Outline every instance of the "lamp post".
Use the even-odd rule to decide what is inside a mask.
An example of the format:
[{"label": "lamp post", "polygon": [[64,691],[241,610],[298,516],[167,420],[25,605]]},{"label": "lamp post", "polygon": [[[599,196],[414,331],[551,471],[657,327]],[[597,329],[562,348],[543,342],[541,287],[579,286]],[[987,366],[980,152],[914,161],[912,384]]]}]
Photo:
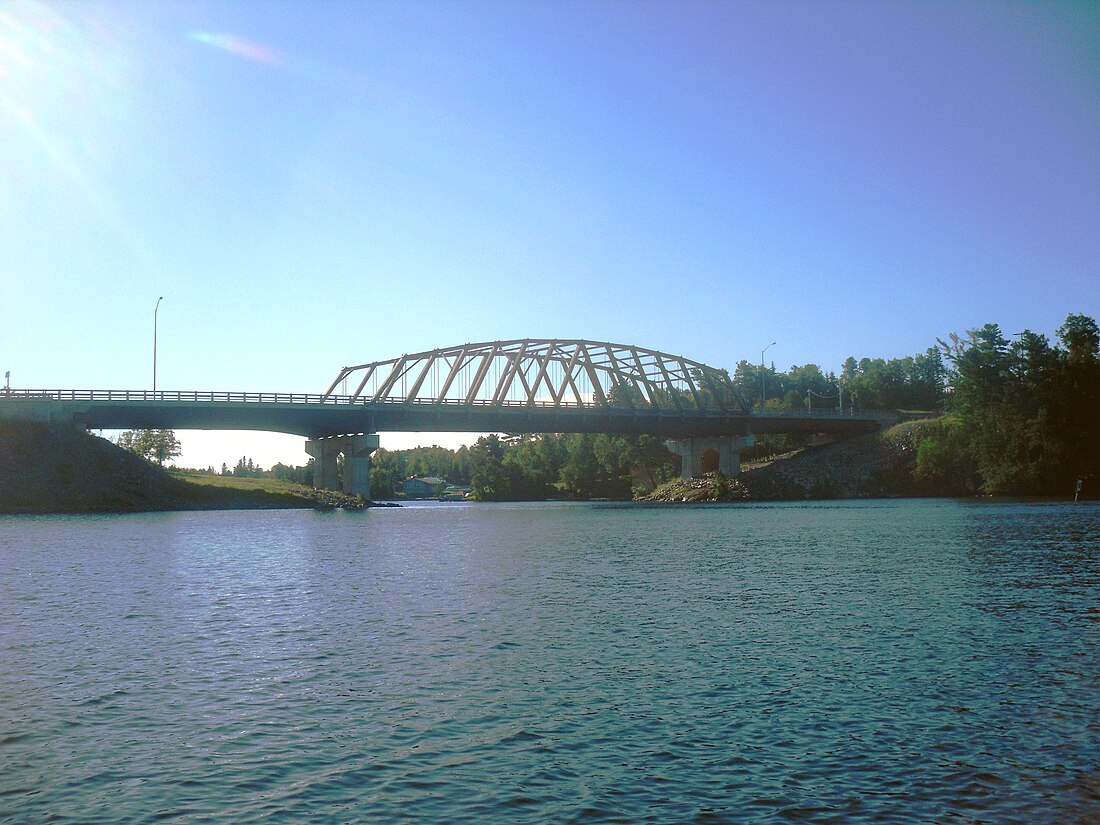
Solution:
[{"label": "lamp post", "polygon": [[159,296],[154,311],[154,326],[153,349],[153,391],[155,396],[156,390],[157,355],[157,316],[159,309],[159,303],[163,300],[163,296]]},{"label": "lamp post", "polygon": [[761,408],[763,409],[766,403],[766,389],[765,382],[764,359],[764,354],[770,347],[776,345],[775,340],[761,351],[761,382],[762,386],[761,401]]}]

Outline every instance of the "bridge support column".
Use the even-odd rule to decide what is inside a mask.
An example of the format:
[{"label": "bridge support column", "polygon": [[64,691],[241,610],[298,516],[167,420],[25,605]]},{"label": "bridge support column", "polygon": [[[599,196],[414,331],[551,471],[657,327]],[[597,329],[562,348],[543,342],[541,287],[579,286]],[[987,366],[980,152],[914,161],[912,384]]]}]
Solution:
[{"label": "bridge support column", "polygon": [[342,436],[337,439],[343,442],[342,448],[345,458],[343,484],[344,492],[350,495],[360,495],[369,500],[370,494],[370,485],[369,476],[371,463],[370,456],[379,446],[379,436],[375,434]]},{"label": "bridge support column", "polygon": [[717,471],[729,476],[737,476],[740,472],[740,450],[753,446],[755,442],[753,435],[746,436],[692,437],[683,439],[666,441],[666,445],[670,451],[679,454],[682,460],[681,475],[683,479],[698,478],[709,472]]},{"label": "bridge support column", "polygon": [[[360,495],[369,499],[370,490],[369,479],[371,453],[378,449],[379,439],[378,434],[361,434],[357,435],[343,435],[306,441],[306,452],[315,459],[313,486],[318,489],[337,490],[342,488],[349,495]],[[337,459],[342,452],[344,456],[343,482],[341,486]]]},{"label": "bridge support column", "polygon": [[315,489],[334,490],[339,489],[338,457],[342,450],[337,439],[329,438],[325,439],[307,440],[305,447],[307,453],[314,458],[314,470],[313,485]]}]

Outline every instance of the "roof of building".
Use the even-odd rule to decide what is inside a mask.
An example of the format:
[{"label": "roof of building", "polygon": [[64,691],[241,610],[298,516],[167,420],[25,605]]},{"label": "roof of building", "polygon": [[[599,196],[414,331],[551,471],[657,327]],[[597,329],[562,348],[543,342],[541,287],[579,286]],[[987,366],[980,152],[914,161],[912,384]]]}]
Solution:
[{"label": "roof of building", "polygon": [[418,481],[430,485],[439,485],[445,483],[443,479],[435,477],[422,477],[414,476],[414,477],[407,479],[405,483],[414,482]]}]

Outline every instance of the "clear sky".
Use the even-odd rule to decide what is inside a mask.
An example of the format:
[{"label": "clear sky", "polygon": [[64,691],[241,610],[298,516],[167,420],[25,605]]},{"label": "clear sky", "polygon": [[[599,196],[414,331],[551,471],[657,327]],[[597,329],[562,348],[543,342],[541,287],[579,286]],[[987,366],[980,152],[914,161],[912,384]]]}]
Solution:
[{"label": "clear sky", "polygon": [[[150,388],[154,316],[159,295],[157,389],[323,392],[342,366],[471,341],[533,337],[589,338],[651,347],[731,369],[775,340],[767,358],[781,368],[812,362],[834,371],[848,355],[892,358],[922,352],[940,336],[996,321],[1009,333],[1028,327],[1052,335],[1068,312],[1100,316],[1100,3],[1016,2],[310,2],[0,2],[0,369],[12,371],[12,387]],[[185,464],[305,462],[300,438],[183,434]],[[383,446],[455,442],[428,436],[383,436]]]}]

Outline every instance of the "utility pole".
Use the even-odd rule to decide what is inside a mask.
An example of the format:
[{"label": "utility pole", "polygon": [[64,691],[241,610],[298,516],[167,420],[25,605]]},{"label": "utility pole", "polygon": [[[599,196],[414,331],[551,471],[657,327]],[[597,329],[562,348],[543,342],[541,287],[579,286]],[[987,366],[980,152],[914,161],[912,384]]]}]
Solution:
[{"label": "utility pole", "polygon": [[766,403],[766,389],[765,382],[764,359],[764,354],[770,347],[776,345],[775,340],[761,351],[761,382],[762,386],[761,399],[761,408],[763,409]]},{"label": "utility pole", "polygon": [[157,359],[157,316],[159,309],[159,305],[164,296],[160,296],[157,301],[154,312],[154,325],[153,348],[153,392],[155,397],[156,389]]}]

